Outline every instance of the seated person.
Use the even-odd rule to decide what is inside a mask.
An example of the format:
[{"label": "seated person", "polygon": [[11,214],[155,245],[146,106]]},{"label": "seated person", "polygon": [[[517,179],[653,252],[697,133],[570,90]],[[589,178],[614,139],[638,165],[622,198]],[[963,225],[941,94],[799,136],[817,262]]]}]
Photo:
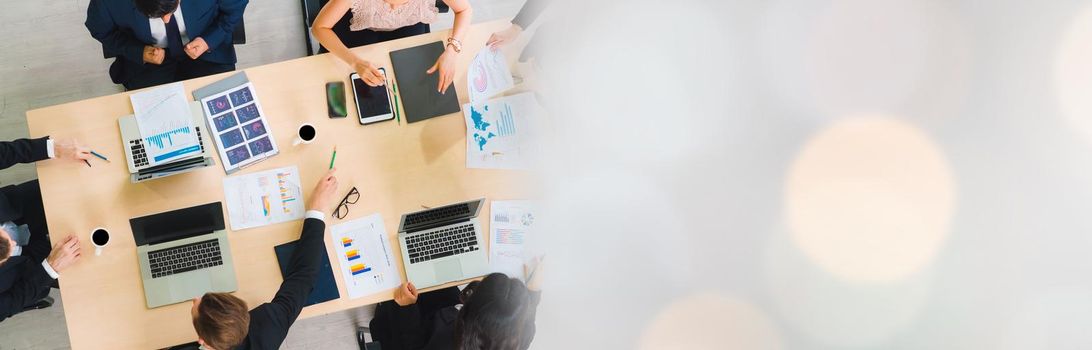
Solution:
[{"label": "seated person", "polygon": [[324,249],[325,215],[338,184],[332,168],[319,182],[312,193],[299,242],[290,259],[284,280],[271,302],[262,304],[249,311],[246,302],[228,293],[209,293],[194,299],[191,314],[199,343],[203,349],[225,350],[234,349],[276,349],[280,347],[292,325],[300,313],[317,277]]},{"label": "seated person", "polygon": [[116,57],[108,72],[114,83],[121,84],[128,90],[137,89],[235,70],[237,60],[231,37],[236,25],[242,18],[248,0],[90,0],[85,25],[95,39],[102,42],[105,57]]},{"label": "seated person", "polygon": [[535,334],[535,315],[540,296],[536,281],[532,280],[528,286],[516,279],[494,272],[480,281],[471,282],[461,293],[455,286],[418,295],[412,283],[403,284],[395,293],[394,301],[384,302],[377,306],[375,316],[370,324],[371,333],[383,350],[451,349],[476,350],[492,349],[505,350],[522,350],[528,348]]},{"label": "seated person", "polygon": [[[362,80],[371,86],[383,85],[383,78],[377,68],[371,63],[351,53],[348,48],[377,43],[426,33],[430,30],[428,24],[434,21],[439,11],[435,4],[435,0],[330,0],[319,12],[312,26],[312,33],[324,48],[348,64],[359,74]],[[432,74],[439,70],[440,77],[437,89],[443,94],[453,81],[457,62],[456,56],[462,51],[462,40],[471,21],[472,9],[469,0],[443,0],[455,13],[451,36],[446,41],[445,52],[438,57],[436,63],[427,73]],[[347,22],[341,20],[351,10],[352,15]]]},{"label": "seated person", "polygon": [[[41,195],[38,180],[12,185],[0,188],[0,320],[13,316],[47,296],[58,275],[80,258],[80,239],[70,235],[51,250]],[[30,163],[52,158],[80,161],[90,158],[90,150],[80,146],[74,141],[55,142],[47,138],[32,139],[21,139],[9,142],[0,142],[0,170],[19,163]]]}]

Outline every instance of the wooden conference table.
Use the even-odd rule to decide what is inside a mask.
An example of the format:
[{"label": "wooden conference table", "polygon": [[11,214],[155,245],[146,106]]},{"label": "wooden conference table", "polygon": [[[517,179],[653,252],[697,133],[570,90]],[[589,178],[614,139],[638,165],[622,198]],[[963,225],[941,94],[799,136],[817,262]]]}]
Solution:
[{"label": "wooden conference table", "polygon": [[[49,227],[54,243],[69,234],[79,235],[84,255],[80,261],[63,272],[59,284],[72,348],[147,349],[160,348],[196,340],[188,302],[147,310],[129,220],[134,217],[224,200],[222,164],[189,173],[137,184],[130,183],[117,118],[133,112],[127,92],[26,112],[31,137],[75,138],[111,159],[111,164],[92,158],[90,168],[81,162],[61,161],[38,162],[37,168]],[[351,102],[348,119],[328,119],[325,100],[325,82],[347,81],[351,68],[332,55],[326,54],[245,69],[263,105],[281,153],[241,171],[240,175],[291,165],[298,166],[305,195],[308,199],[314,183],[327,171],[333,146],[338,145],[338,200],[354,186],[363,194],[357,204],[351,206],[347,221],[379,212],[388,233],[396,262],[400,260],[396,238],[400,215],[423,208],[482,197],[492,200],[527,198],[531,193],[528,174],[521,172],[465,168],[465,125],[461,112],[412,124],[390,121],[361,127]],[[232,232],[228,232],[238,283],[236,295],[253,307],[271,300],[282,280],[273,246],[298,239],[303,220]],[[467,103],[466,67],[491,34],[508,25],[508,20],[474,24],[467,33],[454,84],[461,103]],[[349,300],[335,258],[331,263],[342,298],[303,309],[301,319],[393,299],[390,291]],[[354,49],[355,53],[380,66],[390,67],[389,51],[447,39],[448,30]],[[94,227],[106,227],[113,235],[101,256],[95,256],[89,235]],[[316,125],[318,139],[309,145],[291,146],[299,124],[306,122]],[[233,74],[224,74],[185,81],[186,93]],[[487,204],[480,216],[488,240],[489,208]],[[327,212],[327,228],[341,222]],[[509,58],[517,57],[514,46],[506,48]],[[327,244],[329,256],[336,257],[333,247]],[[387,70],[392,80],[399,72]]]}]

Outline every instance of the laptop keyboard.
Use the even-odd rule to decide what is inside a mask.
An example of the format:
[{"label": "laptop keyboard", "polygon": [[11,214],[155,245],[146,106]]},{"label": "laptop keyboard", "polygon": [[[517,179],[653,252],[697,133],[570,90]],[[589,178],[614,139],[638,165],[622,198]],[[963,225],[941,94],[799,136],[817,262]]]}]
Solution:
[{"label": "laptop keyboard", "polygon": [[156,278],[211,267],[223,265],[223,261],[217,239],[205,241],[149,252],[148,256],[152,277]]},{"label": "laptop keyboard", "polygon": [[411,264],[423,262],[439,258],[480,250],[472,222],[464,225],[406,237],[405,242]]},{"label": "laptop keyboard", "polygon": [[142,140],[143,139],[130,140],[131,153],[133,157],[134,166],[140,168],[138,167],[146,166],[149,164]]},{"label": "laptop keyboard", "polygon": [[469,204],[463,203],[463,204],[447,206],[407,215],[405,219],[405,226],[409,226],[441,220],[454,217],[470,216],[470,209]]}]

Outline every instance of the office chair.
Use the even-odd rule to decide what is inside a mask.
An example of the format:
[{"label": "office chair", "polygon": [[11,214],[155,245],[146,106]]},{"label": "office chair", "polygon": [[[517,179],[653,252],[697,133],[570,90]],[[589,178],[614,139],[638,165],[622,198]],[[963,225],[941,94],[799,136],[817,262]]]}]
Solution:
[{"label": "office chair", "polygon": [[360,350],[382,350],[381,344],[377,341],[372,341],[369,327],[358,327],[357,333],[358,343]]},{"label": "office chair", "polygon": [[47,296],[35,303],[24,307],[23,311],[26,311],[42,309],[50,307],[55,303],[55,299],[51,296]]},{"label": "office chair", "polygon": [[[311,35],[311,28],[318,13],[329,0],[301,0],[303,19],[303,28],[305,32],[304,38],[308,56],[318,54],[320,47],[316,38]],[[436,0],[436,5],[440,13],[448,13],[451,9],[441,0]],[[348,13],[344,16],[351,16],[351,13]]]}]

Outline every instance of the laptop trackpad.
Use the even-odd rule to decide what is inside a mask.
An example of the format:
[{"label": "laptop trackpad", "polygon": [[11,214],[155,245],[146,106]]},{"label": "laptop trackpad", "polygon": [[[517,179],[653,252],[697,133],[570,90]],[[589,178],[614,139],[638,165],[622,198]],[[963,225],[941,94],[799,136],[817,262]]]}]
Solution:
[{"label": "laptop trackpad", "polygon": [[460,260],[454,259],[436,263],[434,266],[437,281],[446,282],[461,279],[463,273]]},{"label": "laptop trackpad", "polygon": [[175,300],[182,301],[200,296],[212,290],[211,280],[203,274],[188,273],[186,278],[177,278],[171,281],[171,290]]}]

